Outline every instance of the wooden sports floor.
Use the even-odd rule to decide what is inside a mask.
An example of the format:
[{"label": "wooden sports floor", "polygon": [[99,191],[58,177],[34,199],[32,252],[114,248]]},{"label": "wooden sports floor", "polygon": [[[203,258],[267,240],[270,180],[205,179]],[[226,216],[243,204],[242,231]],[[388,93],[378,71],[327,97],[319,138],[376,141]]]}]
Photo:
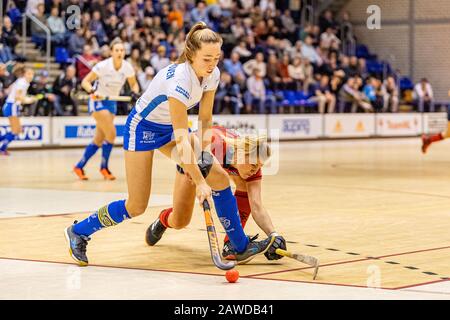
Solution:
[{"label": "wooden sports floor", "polygon": [[[327,288],[344,287],[351,289],[362,288],[379,288],[387,291],[415,293],[420,298],[420,288],[433,288],[423,291],[423,297],[432,292],[431,297],[450,299],[450,140],[431,146],[427,155],[421,155],[419,138],[298,142],[280,143],[278,173],[263,176],[263,199],[277,229],[287,240],[290,251],[312,255],[319,259],[321,266],[316,281],[311,278],[312,270],[299,262],[288,258],[273,262],[267,261],[263,255],[245,265],[237,266],[241,278],[237,285],[241,286],[251,280],[264,280],[265,286],[276,292],[279,284],[287,284],[291,290],[314,288],[314,298],[326,297]],[[13,263],[27,263],[32,270],[33,263],[46,263],[51,266],[72,266],[63,234],[63,229],[75,220],[83,219],[101,205],[124,198],[126,191],[122,148],[118,147],[113,150],[111,169],[118,179],[112,182],[102,180],[98,171],[100,154],[96,155],[86,168],[90,181],[78,182],[69,170],[82,154],[82,149],[13,151],[11,157],[0,157],[0,269],[5,277],[2,286],[12,286],[14,282]],[[188,228],[181,230],[168,230],[156,247],[147,247],[144,241],[145,230],[162,209],[169,206],[175,169],[173,164],[158,154],[155,159],[152,191],[154,195],[145,214],[116,227],[103,230],[94,235],[88,246],[88,255],[91,265],[84,269],[107,267],[115,270],[160,271],[159,277],[178,275],[207,275],[210,282],[224,283],[224,272],[214,267],[210,259],[202,212],[197,205],[192,221]],[[261,233],[255,224],[251,219],[245,229],[248,234]],[[346,298],[346,292],[337,294],[335,298]],[[174,290],[172,299],[183,298]],[[32,280],[39,285],[39,275],[34,275]],[[223,231],[216,218],[216,230]]]}]

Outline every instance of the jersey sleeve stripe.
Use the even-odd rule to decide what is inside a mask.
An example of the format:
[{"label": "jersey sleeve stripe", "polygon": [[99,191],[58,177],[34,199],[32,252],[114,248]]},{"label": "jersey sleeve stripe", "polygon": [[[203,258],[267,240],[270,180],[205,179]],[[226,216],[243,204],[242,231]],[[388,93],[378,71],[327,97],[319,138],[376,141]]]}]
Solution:
[{"label": "jersey sleeve stripe", "polygon": [[168,99],[167,95],[158,95],[160,96],[156,96],[140,113],[140,115],[144,118],[145,118],[157,107],[162,103],[168,100]]}]

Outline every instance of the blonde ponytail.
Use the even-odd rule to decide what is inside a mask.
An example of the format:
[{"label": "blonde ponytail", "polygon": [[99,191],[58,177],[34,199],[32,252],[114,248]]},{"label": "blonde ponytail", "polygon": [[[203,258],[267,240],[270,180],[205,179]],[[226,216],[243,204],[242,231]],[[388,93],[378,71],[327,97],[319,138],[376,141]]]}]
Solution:
[{"label": "blonde ponytail", "polygon": [[178,64],[183,63],[187,61],[192,63],[196,51],[200,49],[203,43],[218,43],[222,44],[223,41],[220,35],[212,30],[203,22],[198,22],[192,27],[186,37],[184,50],[180,56],[177,61]]},{"label": "blonde ponytail", "polygon": [[242,153],[251,160],[258,160],[262,163],[264,163],[270,158],[271,154],[271,150],[270,146],[267,141],[267,136],[261,135],[252,134],[238,137],[228,137],[224,136],[223,138],[226,144],[233,147],[235,155]]}]

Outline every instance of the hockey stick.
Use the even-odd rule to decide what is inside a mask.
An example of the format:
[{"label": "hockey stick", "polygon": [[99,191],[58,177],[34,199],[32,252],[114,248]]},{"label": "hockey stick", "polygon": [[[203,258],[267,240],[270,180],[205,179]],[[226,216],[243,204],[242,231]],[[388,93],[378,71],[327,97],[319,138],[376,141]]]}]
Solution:
[{"label": "hockey stick", "polygon": [[319,262],[317,258],[311,256],[300,254],[292,253],[288,251],[280,249],[276,249],[276,254],[294,259],[306,264],[314,268],[313,276],[313,280],[315,280],[317,275],[319,266]]},{"label": "hockey stick", "polygon": [[129,96],[95,96],[94,95],[93,100],[97,101],[104,100],[114,101],[123,102],[129,102],[133,99]]},{"label": "hockey stick", "polygon": [[223,262],[220,255],[219,250],[219,246],[217,236],[214,225],[213,219],[212,219],[210,206],[207,200],[204,200],[202,205],[204,213],[206,225],[209,242],[211,256],[214,263],[219,269],[223,270],[227,270],[231,269],[235,267],[236,263],[235,261]]}]

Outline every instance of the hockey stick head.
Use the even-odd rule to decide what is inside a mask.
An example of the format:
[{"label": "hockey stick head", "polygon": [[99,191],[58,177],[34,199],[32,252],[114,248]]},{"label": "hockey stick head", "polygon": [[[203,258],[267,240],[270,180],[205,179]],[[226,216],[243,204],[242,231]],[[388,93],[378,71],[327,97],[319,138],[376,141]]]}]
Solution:
[{"label": "hockey stick head", "polygon": [[210,206],[207,200],[204,200],[202,204],[205,215],[206,226],[208,237],[211,255],[213,262],[215,266],[222,270],[229,270],[235,267],[236,263],[237,262],[233,261],[223,262],[221,258],[219,250],[219,246],[217,236],[211,215]]}]

